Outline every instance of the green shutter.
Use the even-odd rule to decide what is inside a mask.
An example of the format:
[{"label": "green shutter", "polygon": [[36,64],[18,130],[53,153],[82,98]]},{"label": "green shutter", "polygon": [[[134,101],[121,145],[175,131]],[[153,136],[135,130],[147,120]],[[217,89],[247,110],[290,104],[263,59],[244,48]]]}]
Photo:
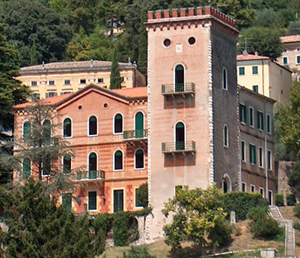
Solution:
[{"label": "green shutter", "polygon": [[135,115],[135,126],[136,134],[136,138],[143,138],[144,122],[144,117],[143,113],[139,112]]},{"label": "green shutter", "polygon": [[114,212],[124,211],[123,210],[123,190],[114,190]]},{"label": "green shutter", "polygon": [[96,210],[97,208],[97,192],[89,192],[88,195],[88,209],[91,210]]}]

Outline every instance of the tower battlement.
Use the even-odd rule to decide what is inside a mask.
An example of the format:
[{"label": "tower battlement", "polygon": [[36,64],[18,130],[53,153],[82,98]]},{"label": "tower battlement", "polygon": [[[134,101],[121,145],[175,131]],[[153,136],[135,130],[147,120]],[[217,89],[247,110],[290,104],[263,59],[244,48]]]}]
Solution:
[{"label": "tower battlement", "polygon": [[237,30],[237,25],[235,20],[224,14],[224,13],[220,12],[212,7],[208,6],[204,7],[200,7],[194,8],[195,7],[187,8],[173,9],[150,11],[148,11],[148,20],[147,24],[159,23],[177,21],[182,21],[194,19],[198,19],[213,18],[221,22],[226,24],[231,27],[232,27]]}]

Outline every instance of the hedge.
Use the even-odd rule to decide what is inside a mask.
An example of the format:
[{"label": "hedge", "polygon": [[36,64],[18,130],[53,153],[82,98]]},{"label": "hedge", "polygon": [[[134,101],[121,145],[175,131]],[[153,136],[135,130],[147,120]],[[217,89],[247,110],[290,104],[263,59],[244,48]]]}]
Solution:
[{"label": "hedge", "polygon": [[275,202],[276,206],[284,206],[284,199],[283,194],[276,194],[275,197]]},{"label": "hedge", "polygon": [[225,211],[226,211],[229,215],[231,211],[235,211],[236,215],[236,220],[244,220],[247,218],[247,214],[251,208],[259,206],[263,207],[267,207],[268,206],[268,202],[265,198],[264,200],[259,193],[239,192],[230,192],[223,195],[223,207]]}]

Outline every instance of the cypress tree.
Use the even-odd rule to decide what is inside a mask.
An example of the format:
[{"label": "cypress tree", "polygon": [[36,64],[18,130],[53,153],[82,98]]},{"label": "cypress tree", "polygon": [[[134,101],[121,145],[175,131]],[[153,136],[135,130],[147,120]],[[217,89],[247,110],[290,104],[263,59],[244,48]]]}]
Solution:
[{"label": "cypress tree", "polygon": [[110,89],[120,89],[121,87],[121,81],[119,67],[117,56],[117,47],[114,48],[111,66],[110,84]]}]

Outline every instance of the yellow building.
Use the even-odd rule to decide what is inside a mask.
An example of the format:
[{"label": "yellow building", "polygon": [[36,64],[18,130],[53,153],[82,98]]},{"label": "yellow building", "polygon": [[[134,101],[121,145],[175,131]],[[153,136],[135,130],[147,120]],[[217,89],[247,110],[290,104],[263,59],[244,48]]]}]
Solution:
[{"label": "yellow building", "polygon": [[273,99],[279,102],[288,101],[290,88],[292,87],[292,72],[288,69],[281,65],[271,60],[269,57],[255,55],[246,54],[242,55],[237,55],[237,74],[238,84],[254,91],[265,96]]},{"label": "yellow building", "polygon": [[[33,94],[37,98],[46,98],[77,91],[92,83],[105,88],[109,88],[110,84],[110,80],[111,62],[105,61],[95,61],[90,61],[58,62],[20,68],[20,76],[17,78],[24,84],[30,86]],[[139,86],[146,86],[146,78],[137,68],[134,64],[128,63],[119,63],[120,75],[122,81],[121,86],[123,88],[131,88]]]}]

